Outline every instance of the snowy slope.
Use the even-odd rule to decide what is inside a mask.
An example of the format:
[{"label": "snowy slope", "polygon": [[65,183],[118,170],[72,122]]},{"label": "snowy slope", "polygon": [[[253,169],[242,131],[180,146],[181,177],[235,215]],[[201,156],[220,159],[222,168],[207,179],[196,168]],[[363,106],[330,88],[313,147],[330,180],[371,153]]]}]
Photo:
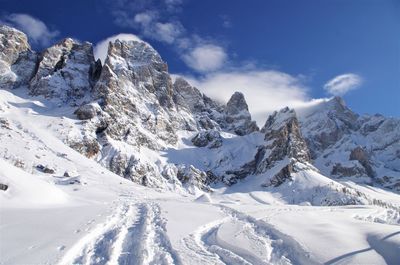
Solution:
[{"label": "snowy slope", "polygon": [[[0,246],[1,264],[206,264],[347,264],[371,262],[375,264],[396,264],[400,242],[398,232],[399,214],[395,209],[376,206],[335,206],[319,207],[307,205],[320,203],[311,200],[312,195],[307,188],[333,182],[313,171],[297,173],[291,186],[265,189],[260,185],[268,179],[268,174],[249,177],[230,187],[216,185],[213,192],[202,199],[166,191],[161,192],[140,186],[113,174],[95,161],[85,157],[70,148],[60,138],[60,124],[73,124],[76,120],[68,118],[69,109],[58,108],[45,110],[49,102],[17,97],[18,90],[12,92],[1,90],[2,120],[7,122],[1,128],[1,182],[9,185],[9,189],[1,194],[1,235]],[[262,142],[262,134],[256,133],[244,137],[244,141],[232,134],[224,134],[223,150],[199,148],[197,155],[194,146],[183,136],[176,150],[169,149],[162,155],[172,160],[179,160],[197,167],[224,167],[224,157],[228,156],[239,165],[244,158],[254,156],[254,147]],[[400,205],[400,196],[374,188],[373,190],[350,183],[343,183],[366,194],[371,197],[396,205]],[[79,176],[79,183],[57,182],[67,170],[72,176]],[[47,174],[35,169],[38,163],[55,170],[54,174]],[[294,202],[303,206],[290,205]],[[314,200],[327,197],[314,197]],[[41,108],[42,114],[36,113]]]}]

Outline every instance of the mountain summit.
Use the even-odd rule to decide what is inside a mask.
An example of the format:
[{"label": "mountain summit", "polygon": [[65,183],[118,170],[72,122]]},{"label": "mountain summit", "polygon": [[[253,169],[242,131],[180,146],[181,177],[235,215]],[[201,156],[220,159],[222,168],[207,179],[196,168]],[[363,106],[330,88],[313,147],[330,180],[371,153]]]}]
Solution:
[{"label": "mountain summit", "polygon": [[[167,64],[148,43],[137,41],[116,41],[110,43],[104,65],[94,59],[92,44],[87,42],[81,43],[67,38],[40,53],[31,50],[24,33],[7,26],[0,26],[1,47],[1,80],[3,87],[12,93],[14,89],[25,90],[26,94],[45,99],[64,110],[67,120],[61,121],[62,130],[57,134],[66,144],[120,176],[144,185],[165,189],[178,189],[195,193],[199,190],[208,190],[220,182],[231,185],[242,179],[265,174],[262,186],[278,186],[293,181],[293,174],[304,166],[294,166],[298,163],[331,179],[349,179],[358,182],[381,186],[395,190],[400,190],[399,174],[400,120],[378,116],[360,116],[349,109],[341,98],[336,97],[300,111],[300,115],[293,109],[285,108],[270,115],[261,131],[252,119],[244,95],[236,91],[225,105],[215,102],[179,76],[174,82],[169,73]],[[251,137],[260,139],[248,146],[249,151],[241,154],[231,153],[229,141],[245,142]],[[181,159],[181,154],[190,149],[178,149],[192,142],[195,147],[189,159]],[[196,161],[196,153],[209,152],[208,158],[216,161],[206,161],[202,164]]]},{"label": "mountain summit", "polygon": [[1,225],[0,264],[308,264],[354,263],[395,264],[400,259],[398,229],[400,222],[400,120],[379,115],[357,115],[339,98],[323,99],[311,107],[291,109],[287,107],[277,110],[267,117],[261,130],[252,119],[244,94],[236,91],[226,104],[213,100],[181,77],[172,78],[167,64],[156,50],[145,42],[116,40],[110,43],[104,64],[94,58],[92,44],[67,38],[41,52],[32,51],[25,34],[7,26],[0,26],[0,203]]}]

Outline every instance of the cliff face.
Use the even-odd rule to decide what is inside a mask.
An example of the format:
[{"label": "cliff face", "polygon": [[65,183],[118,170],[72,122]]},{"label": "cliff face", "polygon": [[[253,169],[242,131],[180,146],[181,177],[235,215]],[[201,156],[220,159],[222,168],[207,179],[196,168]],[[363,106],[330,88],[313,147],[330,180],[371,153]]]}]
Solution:
[{"label": "cliff face", "polygon": [[13,28],[6,26],[0,26],[0,86],[3,88],[14,88],[25,84],[30,80],[34,73],[37,61],[37,55],[31,49],[25,34]]},{"label": "cliff face", "polygon": [[[65,39],[39,54],[31,50],[24,33],[6,26],[0,26],[0,85],[2,89],[25,88],[28,95],[51,102],[66,112],[69,118],[60,120],[59,137],[69,146],[123,177],[147,186],[194,192],[198,189],[207,190],[215,183],[235,184],[246,178],[263,177],[262,187],[283,187],[292,183],[299,174],[310,170],[334,178],[356,178],[373,185],[381,185],[394,189],[400,189],[400,123],[398,119],[376,116],[360,116],[351,111],[340,98],[334,98],[311,108],[299,111],[286,108],[271,114],[260,131],[252,119],[244,95],[236,91],[225,105],[209,98],[182,78],[173,79],[169,73],[167,64],[148,43],[137,41],[117,41],[110,43],[107,56],[104,65],[94,59],[92,44]],[[239,151],[233,144],[244,147]]]}]

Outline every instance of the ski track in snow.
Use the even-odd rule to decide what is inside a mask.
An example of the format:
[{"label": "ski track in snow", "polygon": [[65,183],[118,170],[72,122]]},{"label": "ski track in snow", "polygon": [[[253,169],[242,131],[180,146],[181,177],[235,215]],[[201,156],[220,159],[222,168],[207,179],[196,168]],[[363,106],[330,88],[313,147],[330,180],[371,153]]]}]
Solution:
[{"label": "ski track in snow", "polygon": [[202,226],[183,240],[185,245],[192,253],[191,258],[195,264],[241,264],[245,265],[254,264],[279,264],[283,265],[298,264],[317,264],[311,259],[311,255],[306,251],[295,241],[279,232],[263,221],[259,221],[245,214],[222,205],[218,205],[227,216],[224,218],[214,221]]},{"label": "ski track in snow", "polygon": [[166,231],[166,220],[162,217],[160,207],[155,201],[137,201],[130,196],[123,195],[114,205],[118,205],[115,210],[103,223],[99,224],[85,236],[72,246],[59,263],[59,265],[76,264],[89,264],[104,265],[119,264],[123,265],[140,264],[184,264],[188,261],[194,264],[240,264],[244,265],[255,264],[279,264],[283,265],[300,264],[314,264],[309,254],[292,239],[283,236],[264,221],[257,220],[245,214],[222,205],[215,205],[224,213],[225,217],[201,226],[192,233],[181,240],[185,249],[182,253],[186,258],[184,263],[178,253],[172,246]]},{"label": "ski track in snow", "polygon": [[180,258],[172,247],[165,230],[165,220],[161,217],[159,205],[153,202],[136,202],[132,200],[122,199],[115,211],[104,223],[100,224],[71,248],[59,263],[59,265],[76,264],[95,264],[99,265],[114,264],[128,265],[135,264],[181,264]]}]

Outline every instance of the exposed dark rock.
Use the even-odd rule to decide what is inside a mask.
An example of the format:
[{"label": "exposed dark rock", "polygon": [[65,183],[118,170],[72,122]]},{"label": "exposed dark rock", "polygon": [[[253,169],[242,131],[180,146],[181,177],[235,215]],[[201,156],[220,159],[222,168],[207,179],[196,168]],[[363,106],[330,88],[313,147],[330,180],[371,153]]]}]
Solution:
[{"label": "exposed dark rock", "polygon": [[222,146],[222,138],[220,134],[217,130],[208,130],[206,131],[201,131],[193,137],[191,141],[194,145],[198,147],[202,147],[209,146],[209,148],[217,148],[221,146]]},{"label": "exposed dark rock", "polygon": [[363,168],[355,166],[349,167],[342,166],[341,163],[336,163],[333,167],[331,173],[332,175],[340,177],[353,177],[351,176],[360,177],[367,174],[364,168]]},{"label": "exposed dark rock", "polygon": [[234,132],[238,135],[245,135],[259,130],[259,129],[255,122],[251,120],[251,116],[246,102],[243,94],[239,92],[235,92],[231,97],[226,106],[225,111],[225,120],[227,129],[228,129]]},{"label": "exposed dark rock", "polygon": [[102,64],[100,59],[97,59],[94,64],[91,65],[90,70],[90,78],[92,82],[93,86],[99,79],[101,74],[102,67]]},{"label": "exposed dark rock", "polygon": [[27,83],[33,74],[36,66],[37,56],[30,48],[27,37],[25,34],[15,29],[5,25],[0,25],[0,87],[5,88],[13,88]]},{"label": "exposed dark rock", "polygon": [[265,134],[265,139],[269,144],[260,148],[256,156],[256,173],[262,173],[274,166],[276,161],[281,161],[286,158],[292,158],[300,162],[306,163],[310,162],[310,156],[307,144],[301,134],[299,124],[296,115],[296,113],[288,108],[284,108],[279,112],[274,112],[268,119],[262,130]]},{"label": "exposed dark rock", "polygon": [[93,104],[86,104],[81,106],[73,113],[79,118],[77,119],[84,120],[91,119],[101,112],[101,108],[97,105]]},{"label": "exposed dark rock", "polygon": [[184,108],[188,110],[193,113],[197,113],[202,112],[207,110],[205,102],[204,102],[202,93],[196,88],[191,86],[184,78],[178,77],[175,81],[173,85],[174,89],[173,99],[176,104],[178,108]]},{"label": "exposed dark rock", "polygon": [[292,181],[293,179],[291,175],[292,173],[296,172],[294,169],[293,165],[294,164],[290,163],[289,164],[285,166],[266,183],[262,186],[268,187],[270,186],[277,187],[281,185],[285,182],[288,181]]},{"label": "exposed dark rock", "polygon": [[98,143],[95,139],[91,139],[85,138],[81,141],[73,141],[69,143],[69,146],[75,150],[89,158],[96,156],[99,152],[100,151],[100,147]]},{"label": "exposed dark rock", "polygon": [[1,117],[0,118],[0,127],[8,129],[10,129],[10,125],[8,119]]},{"label": "exposed dark rock", "polygon": [[0,190],[5,191],[8,189],[8,185],[1,183],[0,184]]},{"label": "exposed dark rock", "polygon": [[209,191],[210,189],[208,185],[209,184],[208,179],[209,174],[198,169],[191,165],[190,166],[184,165],[180,165],[182,166],[178,166],[177,177],[180,182],[184,185],[187,185],[197,187],[205,191]]},{"label": "exposed dark rock", "polygon": [[334,97],[330,101],[324,102],[322,106],[316,109],[315,112],[308,114],[307,117],[301,120],[301,126],[304,137],[305,138],[313,158],[315,158],[324,150],[332,146],[340,140],[341,140],[343,136],[351,132],[359,129],[360,125],[358,121],[359,116],[350,110],[346,105],[342,98],[338,97]]},{"label": "exposed dark rock", "polygon": [[55,170],[47,166],[41,165],[43,164],[38,164],[36,167],[36,169],[44,173],[49,174],[54,174],[55,172]]},{"label": "exposed dark rock", "polygon": [[268,119],[261,131],[265,134],[265,144],[259,147],[253,160],[241,166],[239,169],[227,171],[223,181],[229,185],[235,184],[239,180],[253,174],[261,174],[266,172],[280,162],[286,159],[290,160],[289,164],[283,168],[282,172],[278,173],[272,180],[274,184],[273,185],[280,183],[290,177],[289,171],[292,172],[294,163],[299,162],[306,164],[310,162],[310,157],[307,145],[301,134],[297,118],[296,113],[288,108],[284,108],[279,112],[274,112]]},{"label": "exposed dark rock", "polygon": [[65,102],[73,102],[83,97],[86,92],[90,91],[92,86],[91,79],[91,69],[95,64],[92,44],[86,42],[82,44],[68,38],[47,49],[41,54],[39,63],[35,74],[30,82],[30,92],[34,95],[41,95],[50,98],[55,97]]},{"label": "exposed dark rock", "polygon": [[364,167],[366,172],[368,176],[373,177],[376,175],[370,163],[370,159],[369,155],[365,149],[359,146],[352,150],[349,159],[352,160],[356,160]]}]

